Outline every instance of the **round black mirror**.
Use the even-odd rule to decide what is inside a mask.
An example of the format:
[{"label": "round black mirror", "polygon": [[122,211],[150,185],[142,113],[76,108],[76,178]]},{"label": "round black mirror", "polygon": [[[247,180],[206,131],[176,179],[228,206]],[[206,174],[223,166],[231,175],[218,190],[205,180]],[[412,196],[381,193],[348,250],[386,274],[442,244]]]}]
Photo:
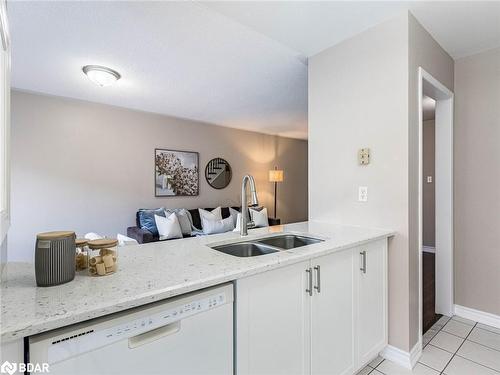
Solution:
[{"label": "round black mirror", "polygon": [[207,163],[205,170],[205,176],[206,180],[210,186],[216,189],[222,189],[228,186],[231,180],[232,176],[232,171],[230,166],[228,162],[221,158],[214,158]]}]

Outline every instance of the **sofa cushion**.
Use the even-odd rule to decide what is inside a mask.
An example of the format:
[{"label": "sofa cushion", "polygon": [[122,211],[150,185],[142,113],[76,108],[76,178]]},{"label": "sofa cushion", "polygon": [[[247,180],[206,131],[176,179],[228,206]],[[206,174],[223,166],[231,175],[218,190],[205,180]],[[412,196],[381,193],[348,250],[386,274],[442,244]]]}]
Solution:
[{"label": "sofa cushion", "polygon": [[[202,226],[200,217],[198,209],[192,209],[188,210],[191,214],[193,225],[196,229],[201,230],[202,230]],[[221,211],[222,217],[223,219],[228,217],[230,216],[229,209],[228,207],[221,207]],[[215,208],[203,208],[208,211],[211,211]],[[234,209],[239,210],[239,208],[237,207],[233,207]]]},{"label": "sofa cushion", "polygon": [[223,233],[231,231],[234,229],[233,219],[230,217],[224,219],[220,219],[213,217],[202,216],[201,220],[203,228],[203,233],[207,235],[212,234]]},{"label": "sofa cushion", "polygon": [[254,223],[256,227],[265,227],[269,226],[268,216],[267,212],[267,208],[259,208],[261,209],[250,208],[249,210],[251,218],[251,219]]},{"label": "sofa cushion", "polygon": [[174,209],[165,209],[166,217],[168,217],[171,213],[175,213],[179,221],[180,227],[181,225],[182,234],[185,236],[191,236],[192,230],[192,220],[191,215],[188,210],[187,210],[183,208],[178,208]]},{"label": "sofa cushion", "polygon": [[165,240],[169,239],[182,238],[183,236],[180,224],[177,216],[175,212],[173,212],[167,217],[155,215],[155,219],[156,225],[158,229],[159,235],[159,240]]},{"label": "sofa cushion", "polygon": [[158,236],[158,230],[156,225],[154,216],[156,215],[160,216],[165,217],[165,208],[161,208],[153,209],[139,209],[137,214],[138,220],[138,225],[141,229],[145,229],[151,232],[154,236]]}]

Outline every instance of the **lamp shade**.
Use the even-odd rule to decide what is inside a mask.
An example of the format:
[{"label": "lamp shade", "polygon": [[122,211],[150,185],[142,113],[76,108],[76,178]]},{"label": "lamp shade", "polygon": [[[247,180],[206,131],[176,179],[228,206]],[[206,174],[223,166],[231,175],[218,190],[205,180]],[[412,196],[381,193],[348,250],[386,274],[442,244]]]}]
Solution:
[{"label": "lamp shade", "polygon": [[279,170],[275,169],[269,171],[269,181],[272,182],[282,182],[284,178],[284,174],[283,170]]}]

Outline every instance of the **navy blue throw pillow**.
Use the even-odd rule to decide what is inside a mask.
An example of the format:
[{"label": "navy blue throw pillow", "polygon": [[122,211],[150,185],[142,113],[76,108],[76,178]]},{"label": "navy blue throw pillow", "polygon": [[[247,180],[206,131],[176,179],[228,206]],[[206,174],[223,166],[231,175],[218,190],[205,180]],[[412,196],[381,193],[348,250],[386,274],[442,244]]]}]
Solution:
[{"label": "navy blue throw pillow", "polygon": [[139,217],[139,222],[141,229],[145,229],[149,231],[154,235],[157,236],[159,235],[154,216],[156,215],[165,217],[165,208],[158,208],[156,209],[141,209],[138,211]]}]

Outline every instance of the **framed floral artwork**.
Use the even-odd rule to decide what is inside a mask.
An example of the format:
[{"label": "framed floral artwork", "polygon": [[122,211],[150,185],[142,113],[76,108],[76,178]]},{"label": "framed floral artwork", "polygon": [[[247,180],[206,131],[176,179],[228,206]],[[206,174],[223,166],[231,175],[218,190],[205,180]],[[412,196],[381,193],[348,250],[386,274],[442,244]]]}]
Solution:
[{"label": "framed floral artwork", "polygon": [[173,150],[161,149],[155,149],[155,197],[162,197],[185,196],[197,196],[199,193],[199,155],[197,152]]}]

